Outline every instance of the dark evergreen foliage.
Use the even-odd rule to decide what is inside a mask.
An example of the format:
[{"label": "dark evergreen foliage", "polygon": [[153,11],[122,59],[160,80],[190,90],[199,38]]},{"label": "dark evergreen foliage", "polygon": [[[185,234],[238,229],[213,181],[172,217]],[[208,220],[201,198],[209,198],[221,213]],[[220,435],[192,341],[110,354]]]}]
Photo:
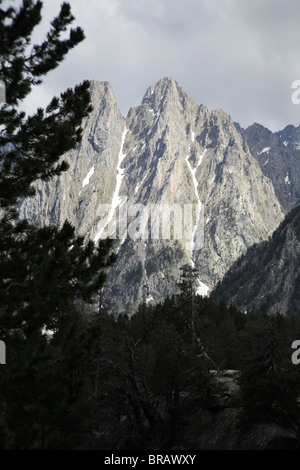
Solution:
[{"label": "dark evergreen foliage", "polygon": [[300,376],[299,372],[292,363],[290,351],[292,341],[287,320],[280,315],[270,317],[265,314],[257,317],[250,322],[248,327],[243,334],[244,345],[241,372],[241,397],[245,421],[249,423],[258,421],[273,422],[286,426],[297,426],[300,417],[298,401],[300,389]]},{"label": "dark evergreen foliage", "polygon": [[68,165],[60,158],[81,141],[81,121],[91,110],[89,85],[87,81],[53,98],[46,110],[40,109],[32,116],[28,117],[17,108],[21,102],[49,71],[56,68],[70,50],[84,38],[83,30],[68,28],[74,19],[67,3],[62,4],[60,13],[54,20],[44,42],[39,45],[31,45],[31,37],[34,27],[41,21],[42,1],[23,0],[21,7],[0,9],[0,78],[6,84],[6,101],[0,108],[0,339],[6,343],[6,365],[1,367],[0,386],[0,447],[6,449],[30,449],[77,448],[90,428],[89,418],[93,412],[90,364],[98,353],[99,321],[95,315],[82,315],[83,305],[94,302],[105,281],[107,268],[116,258],[110,254],[112,241],[102,241],[97,245],[76,235],[73,227],[66,221],[62,228],[52,227],[37,228],[24,221],[19,221],[15,207],[20,199],[34,194],[34,183],[39,179],[46,180],[66,170]]},{"label": "dark evergreen foliage", "polygon": [[169,450],[173,448],[192,449],[194,444],[186,431],[191,425],[195,432],[201,433],[201,415],[205,421],[208,412],[224,410],[224,391],[217,375],[227,370],[239,371],[240,379],[235,382],[240,390],[234,405],[239,411],[239,429],[248,432],[251,426],[260,423],[272,423],[294,430],[299,426],[299,410],[297,400],[300,394],[300,374],[297,367],[291,363],[291,344],[300,332],[300,324],[297,318],[288,319],[279,315],[271,317],[265,315],[245,315],[233,306],[227,307],[224,302],[217,303],[207,298],[196,295],[194,317],[196,342],[192,344],[190,332],[191,304],[183,293],[154,306],[140,305],[138,312],[130,316],[119,316],[118,318],[105,314],[101,322],[102,331],[101,340],[102,350],[97,369],[98,403],[95,418],[96,427],[88,445],[94,449],[154,449]]}]

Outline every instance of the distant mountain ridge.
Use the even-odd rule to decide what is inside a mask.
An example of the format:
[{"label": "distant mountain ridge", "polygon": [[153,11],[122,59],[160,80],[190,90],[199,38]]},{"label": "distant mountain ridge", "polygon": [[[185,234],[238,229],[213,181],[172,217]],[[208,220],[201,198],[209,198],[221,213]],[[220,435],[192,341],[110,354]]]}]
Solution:
[{"label": "distant mountain ridge", "polygon": [[[149,87],[140,105],[130,109],[126,118],[120,114],[110,83],[91,81],[91,96],[94,109],[84,122],[83,139],[77,149],[64,156],[71,167],[66,173],[48,183],[37,183],[37,196],[23,201],[19,209],[21,216],[41,225],[52,223],[60,226],[67,218],[79,232],[97,240],[101,231],[101,214],[99,210],[104,204],[110,205],[110,220],[118,213],[120,202],[126,200],[128,204],[148,206],[152,204],[183,207],[188,204],[193,208],[194,220],[193,233],[197,236],[203,230],[204,242],[202,249],[190,251],[185,238],[168,240],[136,239],[127,238],[115,242],[119,257],[115,266],[111,268],[103,296],[105,304],[112,312],[131,313],[141,301],[156,302],[175,292],[180,266],[188,262],[199,270],[198,293],[207,294],[225,274],[234,261],[253,244],[268,239],[284,217],[284,211],[275,194],[273,185],[269,177],[265,176],[259,163],[253,156],[241,132],[237,130],[229,116],[222,110],[213,111],[203,105],[197,106],[172,77],[167,77]],[[201,217],[195,218],[195,210],[200,204],[204,210]]]},{"label": "distant mountain ridge", "polygon": [[291,125],[286,126],[282,131],[273,133],[268,129],[261,125],[256,123],[243,130],[238,123],[234,123],[237,129],[245,140],[249,147],[252,154],[258,162],[265,176],[269,177],[272,181],[275,191],[275,193],[285,212],[300,204],[300,126],[296,127]]}]

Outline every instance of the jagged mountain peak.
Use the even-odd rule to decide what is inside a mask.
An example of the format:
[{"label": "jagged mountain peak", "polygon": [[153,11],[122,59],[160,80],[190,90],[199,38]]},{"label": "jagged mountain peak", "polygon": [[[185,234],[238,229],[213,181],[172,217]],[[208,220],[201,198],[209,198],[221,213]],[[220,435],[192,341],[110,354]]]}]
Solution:
[{"label": "jagged mountain peak", "polygon": [[103,97],[103,95],[109,95],[112,99],[116,101],[114,91],[112,86],[108,81],[104,81],[90,80],[90,93],[92,97],[92,99],[94,99],[98,97]]},{"label": "jagged mountain peak", "polygon": [[253,139],[257,139],[257,140],[262,136],[266,137],[270,137],[272,134],[272,133],[269,129],[264,126],[256,122],[254,123],[246,128],[247,129],[243,129],[244,134],[250,135]]},{"label": "jagged mountain peak", "polygon": [[[134,133],[142,130],[147,133],[146,128],[157,128],[162,133],[173,127],[174,132],[180,135],[183,131],[191,136],[195,134],[199,128],[206,125],[211,128],[214,127],[224,127],[224,129],[230,129],[230,133],[235,133],[237,137],[232,119],[223,109],[210,110],[205,104],[196,105],[192,99],[183,89],[173,77],[165,77],[149,87],[146,92],[140,105],[134,108],[130,108],[127,118]],[[201,138],[202,144],[205,145],[205,139]],[[134,118],[136,122],[135,125],[131,124]],[[203,130],[202,137],[204,137],[205,131]],[[213,142],[216,139],[212,138]]]},{"label": "jagged mountain peak", "polygon": [[300,149],[300,124],[297,128],[293,125],[288,125],[282,130],[275,133],[286,147],[292,150],[296,150],[299,151]]},{"label": "jagged mountain peak", "polygon": [[282,131],[279,131],[279,133],[281,133],[291,131],[293,132],[294,131],[297,129],[299,129],[300,126],[297,127],[292,124],[287,125]]},{"label": "jagged mountain peak", "polygon": [[169,93],[173,92],[177,90],[182,92],[182,89],[174,78],[168,76],[159,80],[153,85],[149,86],[144,96],[144,99],[148,99],[150,97],[154,94],[158,94],[159,95],[164,96],[168,93]]},{"label": "jagged mountain peak", "polygon": [[[158,301],[173,293],[179,276],[179,266],[189,263],[199,269],[201,286],[205,285],[205,293],[222,277],[233,261],[253,243],[265,239],[283,218],[270,181],[263,176],[258,164],[250,153],[241,136],[234,127],[231,117],[223,110],[211,110],[203,105],[197,106],[173,78],[165,77],[148,89],[140,105],[131,109],[124,120],[117,106],[111,85],[106,82],[91,81],[91,91],[93,111],[85,120],[83,138],[79,148],[65,157],[70,164],[70,170],[49,184],[40,184],[36,198],[26,202],[21,209],[21,215],[37,222],[37,214],[44,224],[49,222],[60,225],[67,217],[78,230],[96,240],[105,232],[106,225],[101,212],[106,204],[109,208],[107,219],[115,229],[121,201],[127,201],[129,210],[135,209],[139,203],[147,208],[148,226],[151,226],[151,205],[164,205],[177,211],[178,220],[184,220],[186,210],[191,210],[190,233],[186,233],[181,223],[174,240],[167,237],[132,240],[129,235],[123,240],[116,242],[120,257],[116,265],[110,272],[103,298],[108,304],[112,301],[111,310],[121,312],[134,310],[144,297]],[[204,244],[202,249],[197,245],[196,240],[201,241],[204,230]],[[200,218],[196,208],[201,206],[204,210]],[[125,222],[131,227],[131,216]]]},{"label": "jagged mountain peak", "polygon": [[152,110],[156,113],[161,113],[167,110],[171,113],[177,107],[183,110],[188,107],[195,106],[192,100],[187,93],[185,93],[181,86],[180,86],[176,80],[171,77],[165,77],[157,82],[153,85],[148,88],[144,96],[142,101],[141,106],[148,108]]}]

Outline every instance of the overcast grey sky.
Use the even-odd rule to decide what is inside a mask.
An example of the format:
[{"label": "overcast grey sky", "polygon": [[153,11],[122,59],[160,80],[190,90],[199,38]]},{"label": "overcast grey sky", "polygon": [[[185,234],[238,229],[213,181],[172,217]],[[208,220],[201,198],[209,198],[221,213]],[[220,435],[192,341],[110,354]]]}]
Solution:
[{"label": "overcast grey sky", "polygon": [[[122,115],[126,115],[129,108],[139,104],[148,87],[165,76],[172,76],[196,104],[204,104],[213,109],[222,108],[244,127],[254,122],[258,122],[274,131],[281,129],[288,124],[300,125],[300,106],[292,103],[292,82],[300,79],[300,0],[79,0],[70,0],[70,4],[76,20],[73,24],[82,26],[86,35],[85,41],[73,50],[57,70],[52,72],[26,102],[27,109],[31,111],[37,105],[46,105],[52,96],[85,79],[108,81],[112,84]],[[43,21],[36,31],[34,38],[40,40],[54,15],[58,13],[61,0],[44,0]]]}]

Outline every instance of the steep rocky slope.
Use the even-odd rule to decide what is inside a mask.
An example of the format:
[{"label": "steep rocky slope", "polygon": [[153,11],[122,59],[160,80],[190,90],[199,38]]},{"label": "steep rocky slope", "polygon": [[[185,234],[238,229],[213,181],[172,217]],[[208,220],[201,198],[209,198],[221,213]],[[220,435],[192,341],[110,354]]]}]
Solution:
[{"label": "steep rocky slope", "polygon": [[300,205],[289,213],[269,241],[265,241],[251,247],[244,256],[237,260],[228,272],[223,280],[211,294],[213,299],[223,299],[229,303],[233,303],[247,312],[257,312],[266,311],[270,313],[280,313],[286,315],[299,315],[300,309]]}]

